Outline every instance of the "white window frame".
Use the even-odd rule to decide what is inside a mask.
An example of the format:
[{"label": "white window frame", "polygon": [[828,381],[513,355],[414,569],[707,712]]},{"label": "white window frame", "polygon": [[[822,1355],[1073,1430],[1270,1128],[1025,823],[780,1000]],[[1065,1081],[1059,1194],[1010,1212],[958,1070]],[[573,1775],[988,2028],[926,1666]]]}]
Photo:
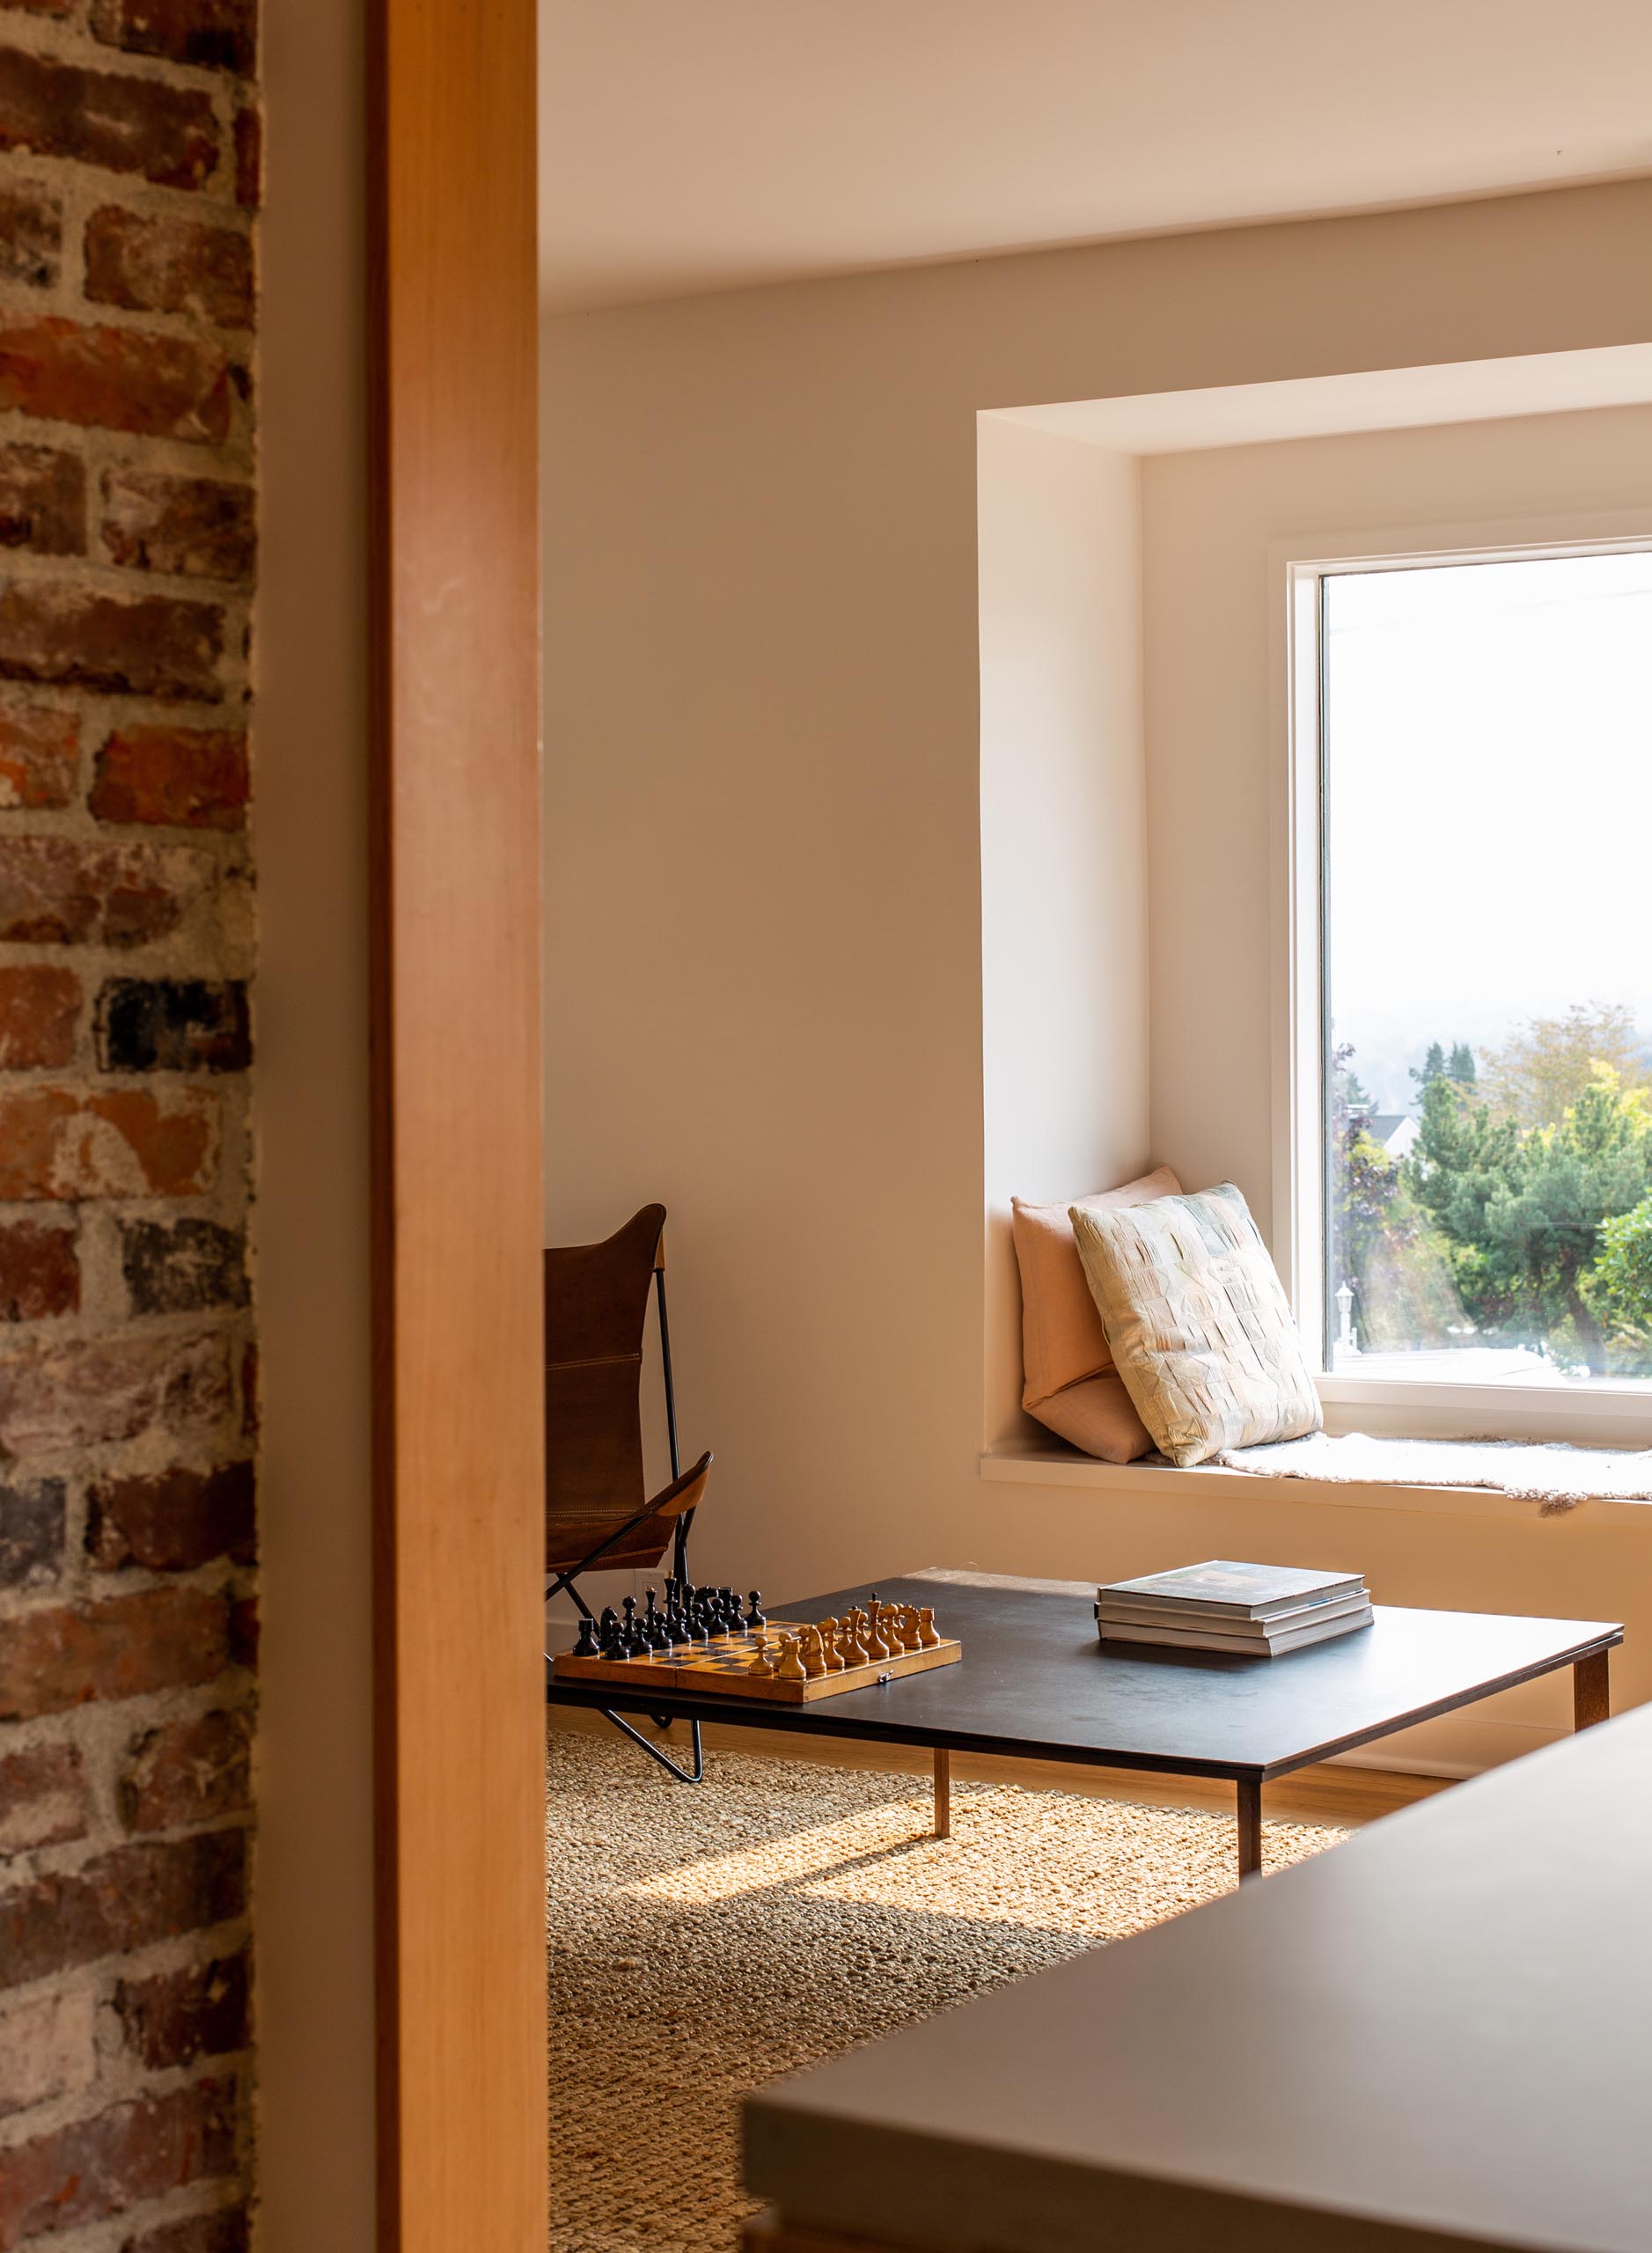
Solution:
[{"label": "white window frame", "polygon": [[1641,510],[1589,512],[1520,520],[1322,532],[1270,543],[1275,796],[1274,812],[1274,1251],[1320,1392],[1328,1430],[1428,1437],[1502,1437],[1610,1446],[1652,1447],[1652,1383],[1599,1382],[1572,1389],[1411,1382],[1325,1371],[1324,1338],[1323,1019],[1325,1000],[1321,946],[1323,827],[1320,627],[1323,581],[1345,572],[1626,552],[1652,547],[1652,518]]}]

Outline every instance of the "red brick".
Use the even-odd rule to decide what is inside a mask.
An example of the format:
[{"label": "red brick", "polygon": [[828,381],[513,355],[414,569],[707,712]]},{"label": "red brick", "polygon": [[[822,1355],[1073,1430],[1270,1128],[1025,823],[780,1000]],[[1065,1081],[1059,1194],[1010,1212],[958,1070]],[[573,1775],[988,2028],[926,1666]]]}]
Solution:
[{"label": "red brick", "polygon": [[177,1442],[210,1442],[232,1406],[226,1340],[223,1337],[138,1334],[0,1348],[0,1446],[21,1458],[137,1438],[151,1431],[162,1430]]},{"label": "red brick", "polygon": [[233,126],[233,138],[236,201],[245,209],[256,209],[261,203],[262,187],[262,119],[258,110],[244,107],[237,112]]},{"label": "red brick", "polygon": [[0,836],[0,940],[18,943],[136,947],[171,936],[211,884],[214,872],[205,855],[185,847],[144,843],[93,843],[66,837]]},{"label": "red brick", "polygon": [[111,1072],[185,1071],[239,1072],[249,1068],[252,1054],[250,1013],[245,980],[126,978],[108,980],[99,991],[94,1017],[94,1033],[100,1068]]},{"label": "red brick", "polygon": [[0,1321],[41,1320],[77,1311],[80,1303],[80,1273],[74,1230],[24,1220],[0,1224]]},{"label": "red brick", "polygon": [[242,828],[250,789],[246,736],[241,730],[134,725],[112,734],[99,753],[90,809],[99,820],[121,825],[153,825],[217,830]]},{"label": "red brick", "polygon": [[0,1759],[0,1854],[7,1856],[83,1838],[87,1831],[89,1805],[87,1786],[79,1750],[70,1744],[50,1744],[28,1749]]},{"label": "red brick", "polygon": [[0,2013],[0,2115],[15,2112],[87,2088],[95,2076],[97,2066],[94,2037],[95,1998],[84,1990],[77,1994],[41,1996]]},{"label": "red brick", "polygon": [[0,1624],[0,1719],[22,1721],[88,1703],[114,1701],[210,1681],[238,1662],[228,1601],[221,1593],[189,1587],[151,1590],[98,1604],[28,1612]]},{"label": "red brick", "polygon": [[0,1985],[17,1985],[238,1918],[246,1905],[246,1841],[239,1828],[168,1842],[121,1846],[69,1875],[49,1875],[20,1883],[0,1897]]},{"label": "red brick", "polygon": [[154,1572],[190,1571],[223,1557],[250,1564],[254,1555],[254,1475],[252,1462],[239,1462],[203,1473],[179,1468],[154,1476],[136,1476],[109,1480],[93,1487],[90,1495],[85,1550],[96,1570],[108,1572],[136,1567]]},{"label": "red brick", "polygon": [[52,1086],[15,1088],[0,1093],[0,1201],[80,1201],[93,1198],[195,1195],[210,1189],[217,1175],[220,1128],[219,1109],[214,1097],[197,1090],[107,1090],[86,1096],[75,1090]]},{"label": "red brick", "polygon": [[232,389],[229,363],[220,349],[184,336],[161,335],[134,328],[84,326],[55,316],[0,322],[0,406],[40,417],[130,433],[221,444],[230,433]]},{"label": "red brick", "polygon": [[62,204],[56,195],[45,187],[26,182],[0,184],[0,282],[29,287],[49,288],[57,283],[61,270],[62,232]]},{"label": "red brick", "polygon": [[28,287],[50,288],[57,283],[62,268],[62,218],[61,201],[50,189],[35,183],[19,181],[0,184],[0,281]]},{"label": "red brick", "polygon": [[61,583],[13,581],[0,591],[0,677],[153,699],[218,701],[224,691],[217,670],[224,639],[224,613],[214,605],[155,595],[127,599]]},{"label": "red brick", "polygon": [[233,582],[251,580],[256,553],[254,497],[251,488],[219,480],[195,479],[132,471],[117,471],[105,474],[102,546],[110,561],[124,568]]},{"label": "red brick", "polygon": [[21,443],[0,445],[0,547],[52,555],[83,555],[86,544],[86,484],[84,466],[78,456],[59,448]]},{"label": "red brick", "polygon": [[121,2024],[126,2049],[151,2072],[187,2066],[205,2056],[220,2056],[246,2048],[248,2038],[248,1968],[245,1955],[217,1959],[142,1980],[120,1982],[113,2001]]},{"label": "red brick", "polygon": [[245,2206],[228,2206],[181,2219],[123,2241],[120,2253],[249,2253],[251,2237],[248,2211]]},{"label": "red brick", "polygon": [[233,2171],[236,2162],[238,2099],[234,2083],[206,2081],[161,2096],[141,2096],[0,2153],[0,2248],[11,2249],[36,2236],[92,2222],[193,2183]]},{"label": "red brick", "polygon": [[175,62],[226,69],[246,76],[256,70],[256,0],[93,0],[91,26],[95,37],[128,51],[159,57]]},{"label": "red brick", "polygon": [[66,808],[74,796],[79,724],[74,712],[40,702],[0,702],[0,809]]},{"label": "red brick", "polygon": [[249,1297],[245,1232],[204,1217],[187,1215],[173,1220],[158,1221],[132,1217],[119,1222],[121,1270],[134,1316],[184,1314],[245,1308]]},{"label": "red brick", "polygon": [[33,1747],[0,1759],[0,1854],[10,1855],[84,1837],[88,1823],[88,1790],[81,1755],[73,1745],[60,1743]]},{"label": "red brick", "polygon": [[217,1709],[200,1717],[167,1723],[145,1732],[132,1743],[116,1784],[116,1804],[127,1830],[144,1833],[195,1824],[245,1810],[250,1803],[250,1728],[245,1714]]},{"label": "red brick", "polygon": [[0,1070],[61,1069],[72,1062],[75,1054],[81,997],[80,982],[73,972],[46,965],[0,965]]},{"label": "red brick", "polygon": [[60,1578],[63,1561],[66,1491],[62,1480],[50,1479],[32,1483],[0,1485],[0,1589],[26,1590],[54,1586]]},{"label": "red brick", "polygon": [[185,189],[198,188],[209,178],[217,163],[222,143],[209,94],[202,90],[182,89],[131,74],[90,70],[11,47],[0,52],[0,149],[22,150],[136,175],[157,184]]},{"label": "red brick", "polygon": [[203,224],[186,218],[141,216],[116,204],[94,210],[86,223],[84,295],[89,301],[130,309],[193,316],[231,329],[250,329],[253,320],[254,282],[250,237],[239,229]]}]

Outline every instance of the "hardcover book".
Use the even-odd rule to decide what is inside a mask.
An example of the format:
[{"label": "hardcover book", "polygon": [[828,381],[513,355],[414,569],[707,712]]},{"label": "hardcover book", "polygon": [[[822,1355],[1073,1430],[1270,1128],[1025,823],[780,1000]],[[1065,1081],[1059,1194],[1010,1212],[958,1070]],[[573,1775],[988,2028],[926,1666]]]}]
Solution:
[{"label": "hardcover book", "polygon": [[1274,1656],[1362,1630],[1372,1621],[1369,1605],[1362,1605],[1351,1614],[1293,1628],[1275,1636],[1258,1638],[1222,1632],[1216,1625],[1205,1631],[1143,1626],[1104,1626],[1101,1634],[1102,1645],[1124,1644],[1209,1650],[1263,1658]]},{"label": "hardcover book", "polygon": [[1103,1586],[1098,1591],[1098,1603],[1105,1604],[1124,1597],[1145,1613],[1163,1608],[1196,1609],[1204,1615],[1253,1619],[1365,1593],[1362,1574],[1212,1559],[1198,1565]]},{"label": "hardcover book", "polygon": [[1097,1616],[1105,1635],[1121,1626],[1182,1629],[1191,1631],[1215,1631],[1262,1642],[1303,1626],[1325,1624],[1333,1619],[1369,1611],[1369,1599],[1363,1590],[1323,1602],[1296,1604],[1255,1620],[1200,1607],[1148,1605],[1127,1600],[1110,1598],[1097,1604]]}]

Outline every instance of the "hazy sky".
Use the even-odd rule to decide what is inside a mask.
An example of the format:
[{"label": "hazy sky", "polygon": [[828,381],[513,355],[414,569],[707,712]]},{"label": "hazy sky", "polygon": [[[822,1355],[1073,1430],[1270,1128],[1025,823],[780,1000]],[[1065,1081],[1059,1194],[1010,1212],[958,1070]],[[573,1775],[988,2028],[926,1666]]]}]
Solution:
[{"label": "hazy sky", "polygon": [[1409,1107],[1407,1068],[1433,1039],[1494,1045],[1517,1022],[1582,1002],[1626,1003],[1652,1042],[1652,554],[1338,575],[1326,583],[1331,995],[1336,1039],[1355,1041],[1356,1067],[1383,1109]]}]

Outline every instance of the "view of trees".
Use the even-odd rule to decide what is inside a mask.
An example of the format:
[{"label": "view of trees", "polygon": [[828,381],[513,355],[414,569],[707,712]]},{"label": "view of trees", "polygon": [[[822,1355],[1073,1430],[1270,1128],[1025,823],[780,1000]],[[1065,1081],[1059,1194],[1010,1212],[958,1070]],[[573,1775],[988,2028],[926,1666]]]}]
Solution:
[{"label": "view of trees", "polygon": [[1434,1043],[1413,1074],[1418,1131],[1408,1154],[1396,1157],[1371,1129],[1376,1109],[1346,1046],[1333,1055],[1329,1126],[1333,1281],[1351,1284],[1360,1343],[1368,1350],[1474,1344],[1527,1346],[1572,1374],[1652,1376],[1652,1068],[1628,1010],[1575,1007],[1560,1018],[1531,1020],[1498,1049],[1475,1055],[1466,1043]]}]

